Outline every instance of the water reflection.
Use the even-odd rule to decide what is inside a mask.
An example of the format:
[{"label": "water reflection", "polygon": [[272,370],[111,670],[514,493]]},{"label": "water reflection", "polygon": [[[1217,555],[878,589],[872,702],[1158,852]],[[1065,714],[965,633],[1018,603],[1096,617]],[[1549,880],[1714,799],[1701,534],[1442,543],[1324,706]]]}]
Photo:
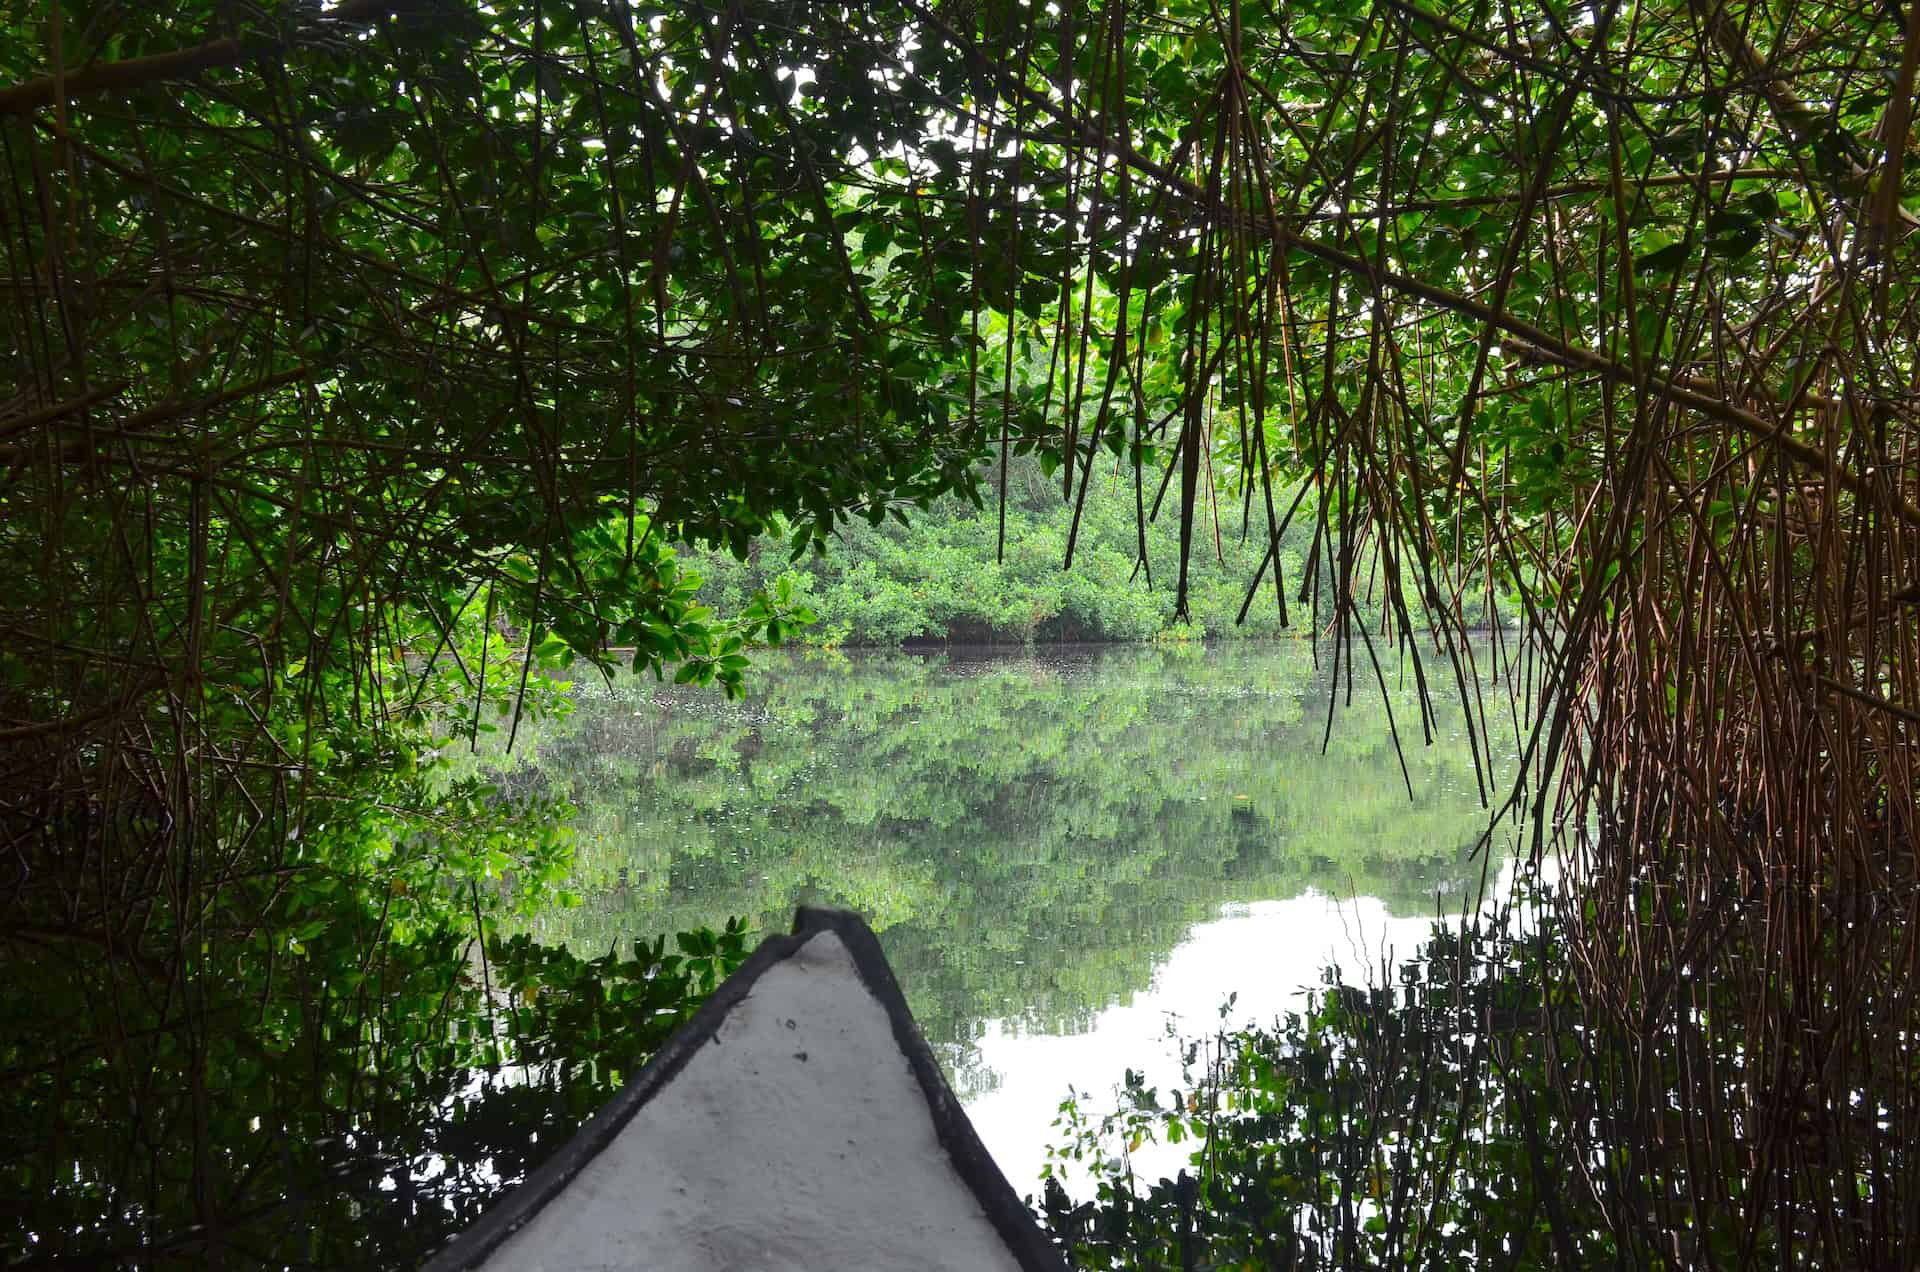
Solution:
[{"label": "water reflection", "polygon": [[[1067,1081],[1105,1081],[1074,1057],[1108,1055],[1119,1065],[1163,1007],[1208,1014],[1229,991],[1276,1004],[1326,964],[1336,921],[1391,932],[1404,951],[1481,876],[1474,848],[1486,824],[1462,715],[1452,698],[1435,701],[1434,745],[1422,747],[1414,680],[1341,693],[1329,738],[1329,678],[1303,644],[1191,648],[1141,647],[992,654],[804,656],[768,661],[742,703],[695,691],[583,692],[579,710],[531,737],[508,781],[571,798],[580,806],[576,907],[542,914],[533,933],[584,952],[737,914],[768,928],[784,926],[797,903],[851,906],[870,916],[930,1039],[979,1117],[1038,1125],[1042,1132]],[[1175,950],[1236,904],[1235,939],[1189,959]],[[1405,776],[1390,737],[1388,711],[1407,745]]]},{"label": "water reflection", "polygon": [[[976,1044],[981,1068],[999,1076],[991,1090],[975,1091],[967,1101],[968,1114],[1006,1175],[1023,1191],[1036,1187],[1048,1148],[1060,1139],[1051,1129],[1059,1103],[1069,1089],[1093,1094],[1092,1106],[1105,1109],[1128,1068],[1143,1074],[1147,1084],[1165,1090],[1181,1085],[1175,1039],[1204,1038],[1216,1030],[1269,1025],[1299,1007],[1303,990],[1320,986],[1326,969],[1337,968],[1343,980],[1358,984],[1409,955],[1431,932],[1433,918],[1392,914],[1378,898],[1340,898],[1311,890],[1293,898],[1227,906],[1219,918],[1196,925],[1155,970],[1149,986],[1098,1014],[1086,1031],[1046,1035],[1007,1029],[998,1021],[989,1022]],[[1175,1174],[1193,1146],[1144,1144],[1133,1152],[1133,1168],[1146,1180]],[[1089,1179],[1078,1171],[1065,1177],[1071,1191],[1084,1191]]]}]

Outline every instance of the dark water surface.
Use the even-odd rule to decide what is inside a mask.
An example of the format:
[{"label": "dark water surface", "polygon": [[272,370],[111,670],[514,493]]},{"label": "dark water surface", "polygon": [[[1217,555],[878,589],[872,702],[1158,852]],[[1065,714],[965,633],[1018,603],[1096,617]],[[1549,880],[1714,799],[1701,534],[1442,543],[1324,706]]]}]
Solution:
[{"label": "dark water surface", "polygon": [[[584,954],[739,914],[763,930],[783,929],[800,903],[859,909],[876,928],[922,1025],[995,1154],[1023,1190],[1034,1180],[1054,1110],[1069,1083],[1096,1091],[1165,1052],[1168,1016],[1206,1030],[1230,993],[1241,1019],[1280,1011],[1332,961],[1356,973],[1390,944],[1404,952],[1479,883],[1485,862],[1473,852],[1486,822],[1457,696],[1435,688],[1434,744],[1425,746],[1411,673],[1382,695],[1369,675],[1330,708],[1331,670],[1303,643],[769,656],[754,671],[747,700],[728,704],[713,692],[630,685],[613,692],[582,687],[574,714],[524,735],[507,786],[571,799],[579,808],[575,906],[542,912],[528,930]],[[1404,744],[1405,771],[1393,745],[1388,713]]]}]

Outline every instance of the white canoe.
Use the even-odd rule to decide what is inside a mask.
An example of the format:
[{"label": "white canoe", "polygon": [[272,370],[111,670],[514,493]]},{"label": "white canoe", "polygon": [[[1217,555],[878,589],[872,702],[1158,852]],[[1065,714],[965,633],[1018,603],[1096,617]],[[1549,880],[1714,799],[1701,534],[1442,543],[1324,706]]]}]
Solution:
[{"label": "white canoe", "polygon": [[669,1272],[817,1272],[824,1269],[1061,1272],[1064,1263],[985,1150],[936,1064],[869,927],[851,912],[801,909],[791,935],[770,937],[633,1079],[548,1162],[428,1263],[427,1272],[480,1268],[551,1272],[645,1269]]}]

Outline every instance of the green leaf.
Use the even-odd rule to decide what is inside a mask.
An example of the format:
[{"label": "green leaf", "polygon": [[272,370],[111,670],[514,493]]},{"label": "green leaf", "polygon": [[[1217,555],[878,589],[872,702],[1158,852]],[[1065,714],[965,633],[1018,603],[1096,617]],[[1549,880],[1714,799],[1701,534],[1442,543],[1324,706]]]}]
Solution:
[{"label": "green leaf", "polygon": [[1635,261],[1636,271],[1642,273],[1670,273],[1679,269],[1688,257],[1688,243],[1677,242],[1637,257]]}]

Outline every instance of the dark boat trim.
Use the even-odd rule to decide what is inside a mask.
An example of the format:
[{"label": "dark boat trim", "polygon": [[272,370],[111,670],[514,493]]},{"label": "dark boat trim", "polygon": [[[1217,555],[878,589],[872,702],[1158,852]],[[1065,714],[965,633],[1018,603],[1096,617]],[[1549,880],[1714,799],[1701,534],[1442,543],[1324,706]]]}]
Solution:
[{"label": "dark boat trim", "polygon": [[1023,1272],[1064,1272],[1064,1264],[1054,1246],[991,1158],[946,1082],[909,1009],[873,932],[859,915],[848,911],[803,907],[797,910],[792,934],[767,938],[650,1060],[647,1065],[600,1110],[554,1156],[425,1264],[423,1272],[458,1272],[483,1266],[507,1239],[527,1224],[616,1138],[630,1120],[706,1044],[766,971],[793,955],[814,935],[830,931],[839,937],[851,955],[861,980],[888,1016],[896,1044],[907,1059],[949,1159]]}]

